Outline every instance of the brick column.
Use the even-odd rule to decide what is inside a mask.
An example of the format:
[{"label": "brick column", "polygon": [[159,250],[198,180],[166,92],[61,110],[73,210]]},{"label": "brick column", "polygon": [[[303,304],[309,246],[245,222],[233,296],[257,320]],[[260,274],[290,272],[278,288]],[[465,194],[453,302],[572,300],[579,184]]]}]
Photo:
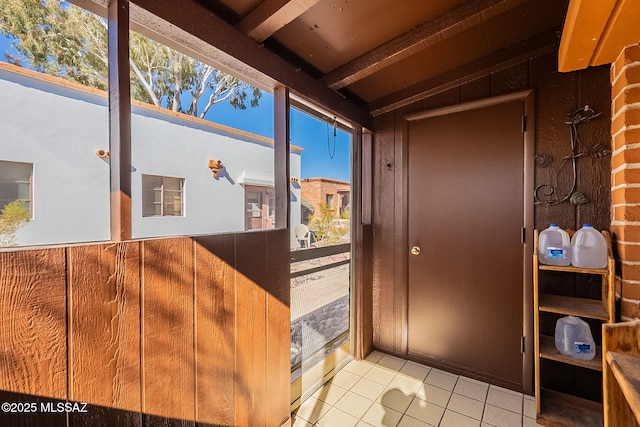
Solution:
[{"label": "brick column", "polygon": [[612,221],[611,230],[615,238],[617,253],[616,291],[621,299],[620,314],[624,320],[640,317],[640,44],[627,46],[611,66],[612,104],[612,181],[611,185]]}]

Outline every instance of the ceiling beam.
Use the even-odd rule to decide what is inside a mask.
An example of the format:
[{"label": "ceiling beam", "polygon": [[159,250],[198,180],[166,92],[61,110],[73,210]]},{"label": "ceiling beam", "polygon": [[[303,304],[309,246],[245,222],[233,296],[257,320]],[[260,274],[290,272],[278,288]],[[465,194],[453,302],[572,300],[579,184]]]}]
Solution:
[{"label": "ceiling beam", "polygon": [[372,118],[366,111],[336,92],[326,87],[319,81],[256,42],[210,11],[197,0],[181,0],[180,5],[180,13],[176,13],[176,5],[174,0],[132,0],[131,18],[149,33],[162,36],[162,42],[179,47],[188,54],[196,54],[197,59],[203,60],[224,70],[233,72],[251,83],[258,83],[272,89],[276,86],[275,82],[285,85],[293,92],[301,97],[330,111],[354,124],[371,130]]},{"label": "ceiling beam", "polygon": [[265,40],[292,21],[315,5],[320,0],[266,0],[261,3],[241,20],[235,27],[246,35],[255,40],[261,42]]},{"label": "ceiling beam", "polygon": [[477,60],[403,89],[370,103],[369,108],[370,113],[374,116],[380,115],[394,110],[398,108],[456,87],[460,85],[480,78],[538,56],[557,51],[559,41],[557,33],[558,29],[554,29],[483,57]]},{"label": "ceiling beam", "polygon": [[464,2],[447,12],[384,44],[368,52],[346,64],[327,74],[321,79],[324,84],[335,90],[345,87],[401,60],[406,58],[457,34],[465,30],[526,2],[526,0],[473,0]]},{"label": "ceiling beam", "polygon": [[591,60],[598,46],[601,37],[605,30],[607,23],[616,3],[616,0],[600,0],[596,2],[577,0],[571,0],[568,7],[559,50],[558,69],[562,72],[584,69],[593,64]]}]

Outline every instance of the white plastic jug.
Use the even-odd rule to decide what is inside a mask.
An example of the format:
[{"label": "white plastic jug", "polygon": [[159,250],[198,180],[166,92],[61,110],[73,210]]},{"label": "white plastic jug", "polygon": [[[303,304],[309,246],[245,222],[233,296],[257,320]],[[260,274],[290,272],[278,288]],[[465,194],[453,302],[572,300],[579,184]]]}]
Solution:
[{"label": "white plastic jug", "polygon": [[568,266],[571,262],[571,241],[567,232],[563,230],[556,224],[550,224],[550,227],[544,230],[539,234],[538,249],[539,260],[542,264],[560,266]]},{"label": "white plastic jug", "polygon": [[582,228],[577,231],[573,236],[571,240],[571,265],[583,268],[605,268],[607,265],[607,246],[606,241],[602,234],[591,226],[591,224],[584,224]]},{"label": "white plastic jug", "polygon": [[565,355],[578,359],[587,360],[591,360],[595,357],[596,351],[596,346],[588,324],[578,317],[571,316],[567,316],[559,319],[556,323],[555,334],[555,345],[558,351]]}]

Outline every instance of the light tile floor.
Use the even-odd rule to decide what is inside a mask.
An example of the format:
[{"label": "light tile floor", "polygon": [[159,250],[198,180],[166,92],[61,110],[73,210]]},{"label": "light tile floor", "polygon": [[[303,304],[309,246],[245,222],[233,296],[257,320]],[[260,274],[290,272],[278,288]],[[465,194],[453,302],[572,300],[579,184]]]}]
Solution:
[{"label": "light tile floor", "polygon": [[293,427],[325,426],[329,427],[372,426],[425,427],[532,427],[537,426],[535,419],[535,402],[533,397],[482,382],[374,351],[363,361],[351,361],[322,388],[306,401],[293,414]]}]

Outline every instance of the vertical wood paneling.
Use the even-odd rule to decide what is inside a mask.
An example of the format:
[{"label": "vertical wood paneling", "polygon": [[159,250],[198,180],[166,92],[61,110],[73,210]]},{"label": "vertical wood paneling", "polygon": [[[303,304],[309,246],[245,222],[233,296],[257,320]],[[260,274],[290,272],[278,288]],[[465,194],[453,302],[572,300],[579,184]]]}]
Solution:
[{"label": "vertical wood paneling", "polygon": [[362,252],[360,260],[362,271],[360,294],[361,306],[361,335],[362,339],[361,346],[362,354],[357,355],[364,358],[372,349],[374,344],[373,340],[374,332],[373,293],[373,276],[371,266],[373,262],[373,225],[362,225]]},{"label": "vertical wood paneling", "polygon": [[67,400],[90,403],[88,414],[41,413],[31,416],[0,413],[0,426],[196,426],[226,425],[261,426],[282,425],[289,420],[290,375],[289,354],[290,325],[289,294],[289,233],[285,229],[234,235],[165,239],[110,244],[74,246],[58,249],[0,252],[0,305],[3,315],[0,327],[0,402],[56,402]]},{"label": "vertical wood paneling", "polygon": [[420,103],[418,102],[399,109],[395,113],[394,157],[395,161],[394,174],[394,238],[393,251],[394,263],[393,274],[396,279],[394,293],[394,315],[395,319],[394,344],[394,353],[400,355],[406,355],[408,350],[408,271],[407,267],[408,261],[408,239],[412,238],[408,234],[408,202],[407,198],[408,178],[408,147],[405,142],[408,136],[408,123],[402,115],[406,112],[419,108]]},{"label": "vertical wood paneling", "polygon": [[[152,416],[145,418],[145,425],[194,425],[195,409],[194,329],[194,269],[192,240],[187,238],[177,239],[150,240],[142,243],[142,392],[143,412]],[[182,420],[174,422],[158,420],[154,416],[172,418]]]},{"label": "vertical wood paneling", "polygon": [[68,249],[69,282],[69,357],[70,399],[87,401],[92,404],[137,411],[141,409],[139,384],[140,376],[140,352],[139,339],[140,323],[139,284],[139,243],[116,244],[72,247]]},{"label": "vertical wood paneling", "polygon": [[[555,177],[563,161],[563,157],[571,155],[569,126],[564,123],[568,114],[577,108],[577,78],[576,73],[561,74],[557,72],[557,64],[555,55],[547,55],[531,60],[530,75],[530,85],[536,89],[536,135],[535,154],[541,154],[552,155],[553,163],[545,168],[535,167],[535,185],[548,184],[553,184],[557,181]],[[566,202],[561,204],[549,206],[543,204],[535,206],[535,228],[544,229],[548,227],[549,223],[556,223],[565,228],[575,227],[576,209]],[[573,178],[570,161],[562,169],[557,178],[560,195],[564,195],[570,190]]]},{"label": "vertical wood paneling", "polygon": [[[69,399],[76,401],[87,402],[100,407],[92,407],[88,416],[74,416],[74,425],[93,425],[98,420],[111,420],[114,424],[139,425],[141,405],[140,386],[140,359],[139,242],[72,247],[68,248],[69,366]],[[132,412],[116,411],[112,409],[121,409]]]},{"label": "vertical wood paneling", "polygon": [[66,398],[67,355],[66,350],[66,264],[64,249],[50,249],[34,251],[0,252],[0,276],[2,280],[0,290],[0,305],[2,316],[0,366],[0,389],[10,391],[62,399]]},{"label": "vertical wood paneling", "polygon": [[266,322],[267,332],[267,351],[265,379],[266,384],[266,397],[271,403],[266,406],[266,421],[267,425],[281,426],[290,418],[290,372],[291,368],[290,359],[290,296],[289,237],[288,230],[278,230],[266,233],[267,242],[266,247],[267,266],[265,279],[267,284],[266,306],[267,314]]},{"label": "vertical wood paneling", "polygon": [[234,384],[235,378],[233,368],[235,361],[235,282],[234,263],[235,247],[233,234],[196,238],[195,262],[196,276],[195,290],[196,390],[196,422],[201,423],[228,425],[235,425],[235,393]]},{"label": "vertical wood paneling", "polygon": [[266,410],[268,395],[266,391],[266,335],[267,331],[266,318],[266,300],[267,294],[263,287],[267,272],[266,247],[266,233],[261,232],[236,235],[236,363],[235,367],[236,379],[235,401],[236,405],[236,424],[244,426],[259,426],[266,425]]},{"label": "vertical wood paneling", "polygon": [[[55,399],[67,399],[66,300],[65,249],[47,249],[30,251],[0,252],[0,342],[0,398],[7,402],[35,402],[35,398],[29,396],[41,396],[45,402]],[[0,425],[20,426],[25,425],[63,425],[66,415],[37,413],[32,416],[1,412]]]},{"label": "vertical wood paneling", "polygon": [[[578,126],[578,130],[581,142],[579,151],[587,151],[596,144],[600,144],[611,150],[611,88],[609,83],[610,67],[606,65],[587,69],[578,73],[579,90],[577,106],[589,105],[596,113],[601,112],[600,117]],[[599,230],[609,229],[611,220],[610,216],[611,206],[611,165],[611,157],[595,158],[591,156],[587,156],[578,160],[578,191],[583,191],[591,202],[577,207],[576,227],[580,227],[584,223],[590,223]]]},{"label": "vertical wood paneling", "polygon": [[391,249],[395,241],[394,236],[394,206],[387,201],[394,200],[395,183],[393,170],[396,166],[394,157],[395,141],[394,114],[390,113],[376,118],[374,126],[376,130],[373,143],[374,169],[373,187],[374,201],[373,215],[374,227],[373,234],[374,242],[373,261],[372,265],[374,280],[373,307],[374,313],[374,344],[380,349],[393,352],[395,335],[394,296],[394,281]]}]

